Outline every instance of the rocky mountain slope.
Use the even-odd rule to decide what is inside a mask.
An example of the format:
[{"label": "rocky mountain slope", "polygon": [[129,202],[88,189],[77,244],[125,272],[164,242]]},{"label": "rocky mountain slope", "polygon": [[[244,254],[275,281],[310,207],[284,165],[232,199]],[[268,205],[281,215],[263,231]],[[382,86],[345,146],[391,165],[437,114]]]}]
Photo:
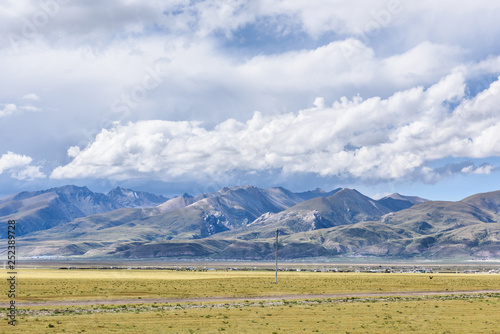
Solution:
[{"label": "rocky mountain slope", "polygon": [[[216,192],[193,197],[186,194],[166,201],[154,207],[120,208],[116,210],[84,216],[51,226],[39,226],[21,239],[22,253],[31,256],[62,256],[147,258],[152,257],[242,259],[271,259],[274,255],[274,237],[277,229],[280,234],[279,257],[292,259],[312,257],[355,256],[385,256],[403,258],[500,257],[500,192],[478,194],[457,202],[432,201],[394,194],[376,201],[352,189],[337,189],[328,193],[318,190],[302,193],[294,193],[282,188],[261,189],[251,186],[223,188]],[[52,190],[28,195],[16,194],[0,201],[0,213],[6,216],[10,215],[26,224],[24,217],[30,217],[29,212],[41,212],[46,205],[65,197]],[[72,194],[79,206],[90,202]],[[15,210],[24,214],[20,219]]]},{"label": "rocky mountain slope", "polygon": [[[0,200],[0,221],[6,221],[12,219],[22,222],[15,233],[19,236],[41,230],[45,230],[63,223],[71,221],[77,218],[104,213],[125,207],[155,206],[167,200],[161,196],[119,188],[115,188],[107,194],[95,193],[87,188],[69,185],[52,189],[17,193]],[[2,231],[0,235],[4,237],[5,231]]]},{"label": "rocky mountain slope", "polygon": [[[42,231],[32,236],[37,240],[51,241],[56,236],[63,235],[74,242],[98,242],[153,241],[197,239],[205,238],[222,232],[235,230],[244,227],[266,212],[276,213],[302,202],[307,198],[311,197],[311,192],[304,196],[300,193],[294,193],[282,188],[261,189],[251,186],[223,188],[217,192],[205,194],[194,198],[186,194],[180,197],[169,200],[155,208],[125,208],[104,213],[80,218],[60,225],[46,231]],[[327,196],[335,192],[315,191],[315,196]]]},{"label": "rocky mountain slope", "polygon": [[163,203],[169,199],[161,195],[157,195],[145,192],[126,189],[119,187],[117,187],[106,193],[106,196],[110,198],[114,202],[123,207],[127,207],[131,208],[138,207],[151,207],[156,206],[160,203]]},{"label": "rocky mountain slope", "polygon": [[342,189],[327,197],[315,198],[301,203],[275,214],[267,213],[261,216],[236,234],[238,238],[249,239],[268,237],[272,236],[275,230],[279,229],[281,234],[290,234],[301,232],[321,229],[341,225],[353,224],[362,221],[378,220],[384,215],[392,211],[378,202],[367,197],[355,190],[349,189]]}]

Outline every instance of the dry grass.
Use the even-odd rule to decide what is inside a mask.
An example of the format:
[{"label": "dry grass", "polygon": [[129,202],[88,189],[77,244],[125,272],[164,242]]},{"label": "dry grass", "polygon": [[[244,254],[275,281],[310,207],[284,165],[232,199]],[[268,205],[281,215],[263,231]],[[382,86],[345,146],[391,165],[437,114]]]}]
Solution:
[{"label": "dry grass", "polygon": [[[296,294],[328,294],[352,292],[438,291],[454,291],[492,289],[500,289],[500,282],[498,275],[478,274],[433,274],[432,281],[427,274],[389,274],[341,273],[279,272],[279,285],[271,284],[274,280],[274,272],[246,271],[189,272],[141,270],[73,270],[35,269],[19,270],[18,278],[17,301],[54,301],[95,299],[178,298],[270,296]],[[0,301],[7,302],[7,294],[1,294]]]},{"label": "dry grass", "polygon": [[[35,307],[19,309],[17,327],[9,326],[5,318],[0,321],[0,332],[5,333],[189,333],[216,333],[220,332],[243,333],[296,333],[300,332],[341,333],[395,333],[406,332],[429,333],[498,333],[498,324],[500,320],[500,294],[491,294],[487,296],[432,297],[321,299],[306,301],[249,302],[173,304],[105,305],[62,307]],[[378,274],[281,272],[278,285],[272,284],[275,275],[271,272],[248,271],[187,272],[136,270],[67,270],[25,269],[19,270],[16,302],[31,301],[89,300],[128,298],[132,299],[152,297],[161,298],[189,298],[222,296],[241,297],[298,294],[329,294],[350,292],[453,291],[491,289],[500,290],[499,275],[475,274],[433,274],[432,280],[426,274]],[[2,303],[7,306],[6,295],[2,295]]]},{"label": "dry grass", "polygon": [[4,320],[0,324],[0,331],[12,333],[142,333],[217,333],[221,332],[240,333],[297,333],[301,332],[342,333],[498,333],[498,323],[500,319],[500,295],[483,298],[469,296],[462,299],[440,297],[422,298],[357,299],[339,300],[293,301],[268,303],[236,304],[218,304],[202,305],[198,304],[171,306],[165,308],[161,305],[143,305],[137,308],[127,308],[123,305],[91,308],[79,315],[68,315],[71,309],[59,310],[60,314],[24,315],[18,317],[20,321],[16,327],[8,326]]}]

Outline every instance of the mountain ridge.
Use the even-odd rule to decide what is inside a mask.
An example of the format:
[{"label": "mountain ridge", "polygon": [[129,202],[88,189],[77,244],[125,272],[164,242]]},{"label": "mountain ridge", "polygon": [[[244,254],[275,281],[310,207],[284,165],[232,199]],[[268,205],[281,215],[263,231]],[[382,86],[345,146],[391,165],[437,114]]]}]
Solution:
[{"label": "mountain ridge", "polygon": [[[121,201],[116,193],[109,196],[103,193],[93,192],[88,188],[71,185],[63,186],[37,191],[26,191],[10,195],[0,200],[0,220],[7,220],[13,219],[18,220],[23,220],[24,224],[19,225],[16,235],[20,236],[35,231],[47,229],[72,220],[90,215],[101,214],[128,206],[140,205],[144,200],[141,201],[141,196],[148,199],[148,203],[159,205],[150,201],[156,199],[162,202],[165,197],[146,193],[131,191],[130,192],[138,196],[134,198],[134,202],[125,203],[122,196]],[[0,236],[4,237],[6,232],[2,231]],[[122,191],[129,191],[127,189],[118,188]]]},{"label": "mountain ridge", "polygon": [[[277,229],[280,235],[279,255],[283,258],[296,259],[315,257],[377,256],[402,258],[483,257],[500,257],[500,191],[473,195],[456,202],[428,201],[415,196],[405,196],[396,193],[377,200],[367,197],[355,189],[337,188],[328,193],[320,189],[297,194],[280,187],[263,189],[248,185],[222,188],[218,191],[193,197],[187,194],[168,200],[153,207],[122,208],[77,218],[60,224],[43,226],[20,237],[23,253],[27,256],[62,256],[92,258],[96,257],[107,258],[125,257],[142,258],[160,257],[177,258],[248,259],[271,259],[274,255],[274,240]],[[66,188],[59,193],[44,191],[29,195],[23,194],[0,200],[0,213],[14,213],[21,208],[25,209],[27,217],[67,198],[73,198],[81,206],[90,202],[86,196],[68,196],[72,189]],[[75,194],[84,194],[89,190],[74,188]]]}]

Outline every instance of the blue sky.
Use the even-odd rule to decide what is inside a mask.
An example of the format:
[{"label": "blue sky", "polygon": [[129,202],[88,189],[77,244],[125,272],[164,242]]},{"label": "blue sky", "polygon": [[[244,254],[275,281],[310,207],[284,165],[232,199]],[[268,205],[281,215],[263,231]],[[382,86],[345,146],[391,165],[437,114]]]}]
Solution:
[{"label": "blue sky", "polygon": [[250,184],[262,187],[282,186],[297,191],[351,187],[376,198],[394,192],[434,199],[457,200],[478,192],[499,190],[500,140],[500,44],[496,43],[500,32],[498,1],[416,1],[236,0],[109,1],[102,3],[69,0],[5,1],[0,3],[0,197],[23,190],[42,189],[67,184],[86,185],[94,191],[106,191],[117,185],[173,196],[188,192],[194,195],[227,186]]}]

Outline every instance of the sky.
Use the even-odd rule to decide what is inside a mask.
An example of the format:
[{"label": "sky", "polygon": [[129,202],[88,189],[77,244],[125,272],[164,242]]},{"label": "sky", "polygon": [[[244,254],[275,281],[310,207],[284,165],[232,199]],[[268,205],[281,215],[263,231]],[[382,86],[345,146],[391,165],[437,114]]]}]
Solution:
[{"label": "sky", "polygon": [[281,186],[294,191],[350,187],[376,199],[394,192],[437,200],[459,200],[475,193],[500,190],[500,20],[500,2],[495,0],[463,1],[434,1],[374,0],[370,1],[300,0],[185,0],[151,1],[121,0],[99,1],[44,0],[38,1],[0,0],[0,197],[24,190],[38,190],[69,184],[88,186],[91,190],[104,192],[118,186],[162,194],[172,198],[185,192],[196,195],[229,186],[252,184],[259,187]]}]

